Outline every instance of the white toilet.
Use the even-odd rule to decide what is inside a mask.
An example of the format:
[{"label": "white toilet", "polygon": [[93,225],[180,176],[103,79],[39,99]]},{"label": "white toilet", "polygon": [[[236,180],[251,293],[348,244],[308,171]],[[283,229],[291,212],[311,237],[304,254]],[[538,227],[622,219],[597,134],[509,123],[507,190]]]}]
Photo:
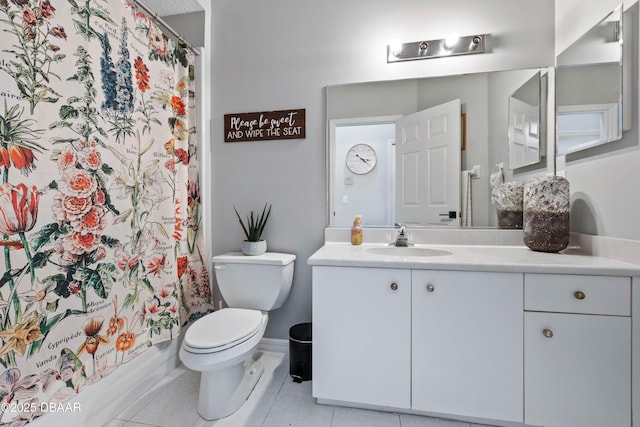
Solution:
[{"label": "white toilet", "polygon": [[268,253],[256,256],[246,256],[238,251],[214,257],[213,262],[217,282],[221,293],[229,307],[209,314],[197,320],[187,329],[179,354],[181,360],[188,369],[202,372],[197,410],[204,419],[212,420],[228,416],[237,410],[248,397],[264,370],[261,358],[254,353],[257,346],[264,334],[268,319],[268,311],[280,308],[288,296],[292,283],[295,254]]}]

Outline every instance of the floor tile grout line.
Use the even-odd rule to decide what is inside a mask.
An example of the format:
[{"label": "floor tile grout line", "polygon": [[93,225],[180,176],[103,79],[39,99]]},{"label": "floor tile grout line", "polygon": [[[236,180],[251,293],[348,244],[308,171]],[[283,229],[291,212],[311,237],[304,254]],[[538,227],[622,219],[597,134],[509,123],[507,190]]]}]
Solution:
[{"label": "floor tile grout line", "polygon": [[260,425],[262,427],[265,425],[274,405],[277,400],[279,393],[278,394],[277,392],[275,397],[269,406],[268,410],[267,410],[265,415]]},{"label": "floor tile grout line", "polygon": [[146,426],[151,427],[162,427],[155,424],[150,424],[142,422],[132,421],[127,421],[124,425],[123,427],[126,427],[127,424],[131,422],[137,424]]},{"label": "floor tile grout line", "polygon": [[[275,395],[275,397],[269,406],[269,408],[264,417],[262,421],[261,426],[262,427],[266,424],[268,417],[272,410],[275,403],[278,399],[286,381],[287,377],[285,373],[285,377],[280,384]],[[277,367],[274,368],[274,374],[277,369]]]},{"label": "floor tile grout line", "polygon": [[[134,420],[135,417],[139,414],[146,408],[154,402],[154,398],[150,398],[148,402],[141,406],[135,413],[131,415],[127,422],[132,422],[151,426],[152,427],[163,427],[161,426],[157,426]],[[156,394],[163,388],[159,387],[159,383],[157,383],[149,389],[137,400],[133,402],[130,406],[133,406],[137,402],[143,398],[149,396],[153,394]],[[172,381],[176,379],[174,378]]]}]

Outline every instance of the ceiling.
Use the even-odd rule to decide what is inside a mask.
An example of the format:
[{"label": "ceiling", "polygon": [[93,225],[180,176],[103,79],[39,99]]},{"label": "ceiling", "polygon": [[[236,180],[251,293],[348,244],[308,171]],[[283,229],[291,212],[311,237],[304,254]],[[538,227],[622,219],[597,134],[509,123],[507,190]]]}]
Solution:
[{"label": "ceiling", "polygon": [[161,17],[188,13],[202,11],[203,9],[197,0],[141,0],[141,2],[156,14]]}]

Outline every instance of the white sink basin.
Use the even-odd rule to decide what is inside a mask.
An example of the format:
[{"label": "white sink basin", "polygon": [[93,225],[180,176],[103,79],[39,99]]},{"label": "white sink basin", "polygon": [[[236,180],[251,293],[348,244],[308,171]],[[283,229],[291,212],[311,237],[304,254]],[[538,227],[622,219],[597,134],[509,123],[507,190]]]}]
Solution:
[{"label": "white sink basin", "polygon": [[391,246],[387,247],[368,248],[368,252],[378,255],[392,256],[409,257],[415,256],[416,257],[442,256],[451,255],[451,252],[440,250],[427,248],[415,247],[400,247]]}]

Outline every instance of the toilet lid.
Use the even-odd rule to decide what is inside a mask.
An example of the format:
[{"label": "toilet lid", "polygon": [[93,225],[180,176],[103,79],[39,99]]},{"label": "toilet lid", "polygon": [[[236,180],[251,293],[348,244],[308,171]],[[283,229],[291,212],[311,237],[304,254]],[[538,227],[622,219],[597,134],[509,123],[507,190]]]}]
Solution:
[{"label": "toilet lid", "polygon": [[258,310],[234,308],[225,308],[202,317],[189,327],[185,335],[184,342],[186,346],[196,349],[213,349],[243,341],[256,333],[260,326],[262,316],[262,312]]},{"label": "toilet lid", "polygon": [[296,255],[283,253],[269,252],[255,256],[247,256],[239,252],[231,252],[215,256],[212,259],[214,265],[223,264],[250,264],[257,265],[255,264],[272,265],[287,265],[292,263],[296,259]]}]

